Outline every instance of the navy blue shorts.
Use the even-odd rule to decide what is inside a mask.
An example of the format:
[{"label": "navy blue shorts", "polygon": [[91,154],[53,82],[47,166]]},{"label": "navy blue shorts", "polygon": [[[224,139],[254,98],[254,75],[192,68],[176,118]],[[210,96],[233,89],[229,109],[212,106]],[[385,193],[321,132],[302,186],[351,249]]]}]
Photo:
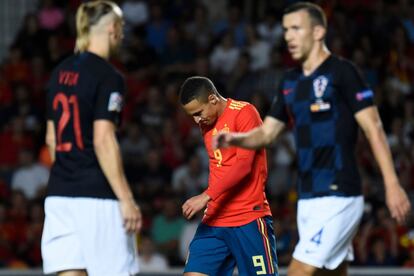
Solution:
[{"label": "navy blue shorts", "polygon": [[233,275],[233,271],[236,265],[240,276],[265,275],[278,275],[275,235],[273,229],[272,218],[269,216],[257,219],[245,225],[238,227],[219,227],[209,226],[201,223],[198,228],[189,248],[189,256],[185,267],[184,272],[197,272],[213,276],[222,276]]}]

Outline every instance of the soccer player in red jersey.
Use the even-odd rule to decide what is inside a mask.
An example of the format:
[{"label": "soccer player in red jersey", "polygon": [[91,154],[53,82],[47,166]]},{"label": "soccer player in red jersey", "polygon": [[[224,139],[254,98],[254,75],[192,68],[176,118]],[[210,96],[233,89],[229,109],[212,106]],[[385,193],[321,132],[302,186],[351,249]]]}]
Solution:
[{"label": "soccer player in red jersey", "polygon": [[204,192],[187,200],[182,207],[183,214],[188,220],[207,206],[204,216],[191,243],[189,250],[189,256],[185,267],[184,276],[209,275],[232,275],[236,264],[240,275],[278,275],[274,233],[270,208],[264,191],[267,175],[266,154],[264,149],[258,150],[248,150],[235,147],[213,150],[211,145],[212,137],[221,132],[246,132],[262,124],[260,117],[254,106],[248,103],[224,98],[220,95],[214,85],[208,78],[195,76],[187,79],[181,87],[179,99],[184,109],[200,127],[209,157],[209,167],[210,171],[208,187]]}]

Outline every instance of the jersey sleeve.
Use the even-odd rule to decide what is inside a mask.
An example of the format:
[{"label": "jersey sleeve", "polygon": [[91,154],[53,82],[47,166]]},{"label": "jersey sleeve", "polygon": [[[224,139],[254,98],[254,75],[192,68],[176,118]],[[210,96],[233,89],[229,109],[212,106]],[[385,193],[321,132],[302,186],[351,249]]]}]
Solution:
[{"label": "jersey sleeve", "polygon": [[96,98],[94,114],[94,120],[103,119],[111,121],[115,123],[115,124],[119,124],[124,99],[125,91],[125,86],[124,81],[121,75],[114,73],[104,79],[98,86],[97,96]]},{"label": "jersey sleeve", "polygon": [[[262,121],[258,112],[254,106],[250,104],[243,108],[237,116],[236,121],[236,127],[235,131],[238,132],[247,132],[261,125]],[[255,150],[244,149],[240,147],[237,147],[237,158],[239,159],[248,157],[248,156],[253,154],[254,155]]]},{"label": "jersey sleeve", "polygon": [[268,114],[267,115],[275,118],[285,123],[287,123],[289,119],[287,112],[283,91],[283,88],[284,78],[282,78],[276,92],[276,95],[274,96],[272,104]]},{"label": "jersey sleeve", "polygon": [[367,107],[374,105],[374,100],[373,102],[374,95],[373,90],[369,88],[367,84],[364,81],[360,73],[355,66],[351,63],[347,61],[342,61],[340,73],[341,81],[340,85],[341,89],[340,88],[341,93],[347,104],[351,109],[354,114],[361,110]]},{"label": "jersey sleeve", "polygon": [[[218,182],[210,181],[209,186],[205,192],[209,195],[212,200],[214,200],[225,192],[237,185],[251,172],[256,151],[252,150],[243,149],[238,147],[236,150],[236,156],[237,160],[229,169],[226,173],[226,177],[222,179]],[[251,105],[246,105],[236,116],[236,132],[246,132],[258,126],[262,123],[259,115],[256,109]]]}]

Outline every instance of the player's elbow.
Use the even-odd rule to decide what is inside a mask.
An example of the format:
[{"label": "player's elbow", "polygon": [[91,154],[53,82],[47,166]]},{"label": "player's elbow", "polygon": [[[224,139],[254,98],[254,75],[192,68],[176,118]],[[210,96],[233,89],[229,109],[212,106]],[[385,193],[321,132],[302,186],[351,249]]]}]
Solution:
[{"label": "player's elbow", "polygon": [[278,120],[271,117],[266,117],[263,124],[259,129],[258,138],[261,142],[262,147],[263,146],[267,146],[273,143],[276,138],[277,138],[278,134],[282,131],[284,127],[284,123]]},{"label": "player's elbow", "polygon": [[111,139],[110,135],[106,134],[102,134],[104,135],[94,135],[93,142],[94,150],[98,153],[103,151],[108,148]]},{"label": "player's elbow", "polygon": [[262,145],[263,146],[267,146],[271,144],[275,139],[276,138],[275,131],[272,129],[268,129],[264,127],[262,127],[260,128],[259,137],[261,137]]},{"label": "player's elbow", "polygon": [[363,131],[368,140],[374,140],[379,138],[386,134],[384,134],[384,132],[382,124],[380,120],[378,120],[362,128]]}]

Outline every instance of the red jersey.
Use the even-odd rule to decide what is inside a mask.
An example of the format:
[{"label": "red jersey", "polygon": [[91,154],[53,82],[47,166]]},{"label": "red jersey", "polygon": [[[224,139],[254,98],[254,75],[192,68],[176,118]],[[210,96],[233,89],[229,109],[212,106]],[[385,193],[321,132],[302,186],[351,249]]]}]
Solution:
[{"label": "red jersey", "polygon": [[203,218],[203,223],[212,226],[239,226],[244,225],[258,218],[271,214],[269,206],[264,190],[267,177],[267,167],[266,154],[264,149],[256,150],[249,150],[236,147],[231,147],[223,149],[212,150],[212,138],[220,132],[246,132],[262,124],[260,117],[254,106],[246,102],[236,101],[228,98],[226,108],[214,125],[202,130],[205,144],[209,157],[209,167],[210,171],[208,188],[205,192],[211,197]]}]

